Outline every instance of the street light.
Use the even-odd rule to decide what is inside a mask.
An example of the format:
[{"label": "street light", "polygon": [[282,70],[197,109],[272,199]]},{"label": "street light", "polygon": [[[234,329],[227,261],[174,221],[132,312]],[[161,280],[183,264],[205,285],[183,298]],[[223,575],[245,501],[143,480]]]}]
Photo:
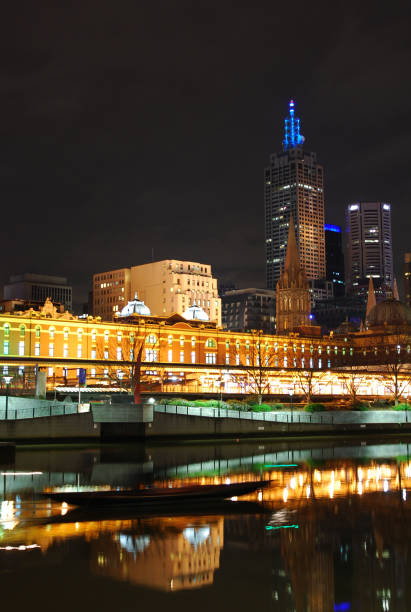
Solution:
[{"label": "street light", "polygon": [[6,384],[6,399],[5,416],[5,420],[9,419],[8,418],[8,400],[9,392],[8,394],[9,389],[9,385],[13,377],[11,376],[6,375],[2,377]]},{"label": "street light", "polygon": [[291,423],[293,423],[293,389],[291,388],[290,387],[289,391],[291,407]]}]

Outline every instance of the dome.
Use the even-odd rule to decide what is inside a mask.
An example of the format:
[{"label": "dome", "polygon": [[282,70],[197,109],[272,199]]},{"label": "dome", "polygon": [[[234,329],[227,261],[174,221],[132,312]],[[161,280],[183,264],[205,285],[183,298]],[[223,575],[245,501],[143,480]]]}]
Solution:
[{"label": "dome", "polygon": [[348,334],[351,334],[357,331],[357,329],[355,325],[351,322],[347,320],[346,320],[341,323],[338,326],[334,331],[334,335],[339,335],[344,336]]},{"label": "dome", "polygon": [[123,308],[119,314],[120,317],[125,317],[130,316],[134,314],[140,315],[144,315],[146,316],[151,314],[150,309],[145,305],[143,301],[138,300],[137,292],[133,300],[128,302],[128,304]]},{"label": "dome", "polygon": [[371,310],[367,318],[368,329],[369,328],[384,326],[396,326],[402,327],[411,326],[411,308],[399,301],[394,299],[388,299],[376,304]]},{"label": "dome", "polygon": [[199,306],[197,306],[195,301],[194,301],[193,305],[186,310],[183,314],[183,318],[190,320],[209,321],[209,318],[206,312]]}]

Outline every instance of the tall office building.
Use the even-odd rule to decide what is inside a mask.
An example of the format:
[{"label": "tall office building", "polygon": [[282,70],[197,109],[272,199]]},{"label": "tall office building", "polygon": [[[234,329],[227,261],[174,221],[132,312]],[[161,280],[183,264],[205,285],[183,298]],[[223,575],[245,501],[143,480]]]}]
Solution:
[{"label": "tall office building", "polygon": [[404,302],[409,306],[411,306],[411,253],[405,253],[404,258]]},{"label": "tall office building", "polygon": [[333,297],[339,297],[345,295],[345,275],[344,258],[342,240],[342,230],[339,225],[325,224],[325,238],[326,260],[326,276],[327,280],[332,282],[333,288]]},{"label": "tall office building", "polygon": [[28,273],[11,276],[9,282],[3,287],[3,297],[5,301],[20,300],[24,300],[28,305],[43,304],[47,298],[51,298],[52,302],[62,304],[65,309],[72,312],[72,288],[68,283],[67,278],[63,277]]},{"label": "tall office building", "polygon": [[368,290],[369,277],[373,279],[377,300],[392,296],[393,274],[392,242],[391,235],[391,207],[389,203],[381,202],[356,202],[349,205],[346,212],[346,281],[347,293],[361,295]]},{"label": "tall office building", "polygon": [[265,333],[271,334],[275,333],[275,292],[267,289],[249,288],[241,289],[226,291],[222,297],[222,324],[224,329],[232,331],[238,331],[261,330]]},{"label": "tall office building", "polygon": [[93,277],[93,316],[100,316],[105,320],[113,320],[136,292],[139,299],[144,301],[153,315],[161,315],[174,313],[183,314],[187,309],[195,304],[203,309],[211,321],[216,322],[221,327],[221,299],[218,294],[217,285],[217,279],[212,277],[210,265],[177,260],[165,260],[96,274]]},{"label": "tall office building", "polygon": [[270,155],[270,165],[265,170],[265,230],[266,252],[266,281],[268,289],[274,289],[283,267],[286,253],[290,214],[294,220],[301,265],[304,269],[308,279],[323,279],[326,275],[324,217],[323,169],[317,162],[316,154],[303,149],[304,139],[300,132],[300,120],[295,115],[293,100],[289,104],[289,114],[285,121],[285,128],[282,152]]}]

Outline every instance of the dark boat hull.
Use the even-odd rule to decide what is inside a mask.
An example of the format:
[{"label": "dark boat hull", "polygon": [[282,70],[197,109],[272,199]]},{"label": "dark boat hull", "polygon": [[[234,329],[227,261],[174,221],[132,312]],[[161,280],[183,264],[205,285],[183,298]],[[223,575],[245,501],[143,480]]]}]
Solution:
[{"label": "dark boat hull", "polygon": [[267,480],[249,483],[238,483],[226,485],[210,485],[163,489],[152,489],[117,491],[63,492],[52,492],[43,494],[54,501],[67,503],[71,505],[117,505],[131,505],[135,506],[148,505],[194,503],[198,502],[202,503],[206,500],[231,498],[249,494],[268,485]]}]

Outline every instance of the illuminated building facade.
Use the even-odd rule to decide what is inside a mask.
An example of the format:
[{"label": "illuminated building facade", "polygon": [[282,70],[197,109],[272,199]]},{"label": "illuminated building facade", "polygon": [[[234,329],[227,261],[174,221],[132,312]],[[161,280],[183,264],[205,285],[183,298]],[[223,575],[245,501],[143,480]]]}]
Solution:
[{"label": "illuminated building facade", "polygon": [[392,296],[393,274],[392,240],[391,235],[391,204],[383,202],[356,202],[349,205],[346,212],[346,233],[347,237],[346,252],[346,285],[348,294],[362,294],[367,292],[369,277],[373,278],[377,301],[387,298]]},{"label": "illuminated building facade", "polygon": [[218,294],[217,279],[213,278],[210,265],[194,262],[175,260],[163,260],[138,266],[107,272],[95,274],[93,278],[93,314],[107,321],[114,320],[115,316],[120,312],[130,298],[136,293],[150,309],[151,313],[161,316],[167,313],[177,313],[181,315],[194,304],[201,307],[207,314],[209,319],[221,326],[221,300]]},{"label": "illuminated building facade", "polygon": [[291,215],[289,226],[286,257],[284,267],[276,286],[276,330],[279,334],[292,332],[303,326],[308,326],[310,323],[310,291],[306,276],[305,271],[300,264],[300,259],[296,239],[293,217]]},{"label": "illuminated building facade", "polygon": [[316,154],[303,149],[304,139],[300,132],[300,122],[294,111],[294,102],[290,101],[289,114],[285,121],[285,133],[282,152],[270,155],[270,165],[265,170],[265,237],[266,259],[266,281],[268,289],[273,289],[280,276],[285,257],[290,216],[294,219],[301,262],[308,279],[325,279],[326,271],[324,221],[324,190],[323,167],[317,163]]}]

